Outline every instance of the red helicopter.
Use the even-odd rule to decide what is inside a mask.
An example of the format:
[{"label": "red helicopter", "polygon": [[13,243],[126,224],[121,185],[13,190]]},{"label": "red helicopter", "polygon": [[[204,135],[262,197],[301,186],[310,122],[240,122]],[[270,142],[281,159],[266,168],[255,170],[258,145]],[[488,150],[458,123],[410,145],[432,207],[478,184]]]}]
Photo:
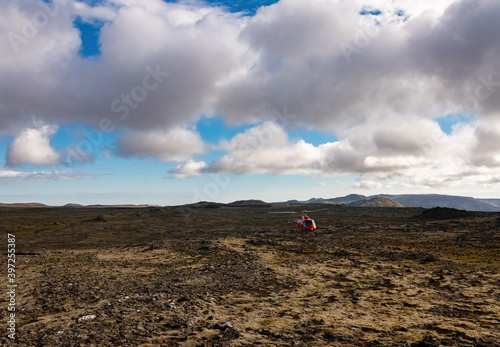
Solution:
[{"label": "red helicopter", "polygon": [[317,228],[314,220],[309,217],[304,213],[317,212],[315,211],[326,210],[324,209],[318,209],[320,210],[315,210],[311,211],[305,210],[301,211],[302,215],[300,219],[295,219],[294,214],[297,213],[293,211],[281,212],[268,212],[271,213],[290,213],[292,214],[292,218],[290,222],[297,226],[300,231],[309,232],[314,232]]}]

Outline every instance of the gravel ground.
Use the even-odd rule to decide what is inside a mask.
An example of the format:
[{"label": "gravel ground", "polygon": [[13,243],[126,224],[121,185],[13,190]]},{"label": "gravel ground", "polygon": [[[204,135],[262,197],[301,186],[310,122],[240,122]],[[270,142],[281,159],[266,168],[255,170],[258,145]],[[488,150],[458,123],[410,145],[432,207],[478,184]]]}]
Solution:
[{"label": "gravel ground", "polygon": [[[500,213],[468,213],[447,209],[330,207],[313,215],[319,228],[316,234],[304,234],[292,229],[283,215],[268,215],[268,211],[286,207],[244,208],[197,204],[192,206],[165,208],[64,208],[0,209],[2,238],[8,233],[16,234],[16,340],[7,337],[7,310],[3,310],[2,345],[17,346],[388,346],[500,346]],[[7,279],[7,247],[2,256],[2,277]],[[9,299],[7,293],[0,298],[2,307],[7,307]]]}]

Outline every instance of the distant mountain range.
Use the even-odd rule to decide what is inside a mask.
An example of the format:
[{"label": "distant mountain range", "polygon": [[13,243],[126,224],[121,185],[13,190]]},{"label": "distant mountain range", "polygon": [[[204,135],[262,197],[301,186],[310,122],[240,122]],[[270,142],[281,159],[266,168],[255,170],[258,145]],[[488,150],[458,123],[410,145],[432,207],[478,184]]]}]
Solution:
[{"label": "distant mountain range", "polygon": [[[500,212],[500,199],[478,199],[470,197],[433,194],[414,194],[398,195],[382,194],[370,196],[366,196],[357,194],[351,194],[346,196],[326,199],[322,198],[313,198],[304,201],[294,200],[290,200],[283,202],[277,202],[271,204],[286,204],[291,205],[310,203],[317,203],[324,204],[345,205],[355,207],[421,207],[425,208],[442,207],[470,211]],[[209,207],[213,208],[225,206],[234,207],[269,207],[272,205],[261,200],[241,200],[226,204],[211,202],[200,202],[193,204],[185,205],[199,208],[204,207]],[[83,206],[79,204],[70,203],[60,207],[69,208],[106,208],[110,207],[121,208],[133,208],[160,207],[157,205],[135,205],[131,204],[115,205],[91,205]],[[34,208],[47,207],[53,207],[44,204],[32,202],[33,203],[0,203],[0,207]]]},{"label": "distant mountain range", "polygon": [[157,205],[151,205],[145,204],[137,205],[133,204],[111,205],[102,205],[98,204],[92,205],[82,205],[74,203],[69,203],[65,205],[61,206],[54,206],[48,205],[41,203],[32,202],[30,203],[0,203],[0,207],[4,207],[27,208],[49,208],[53,207],[74,208],[107,208],[111,207],[122,208],[135,208],[156,207],[160,207]]},{"label": "distant mountain range", "polygon": [[405,207],[405,206],[390,199],[386,197],[377,196],[377,197],[367,199],[363,199],[352,202],[348,204],[348,206],[357,207]]},{"label": "distant mountain range", "polygon": [[[347,196],[327,199],[321,198],[313,198],[306,201],[291,200],[281,203],[288,204],[313,203],[337,204],[353,206],[382,207],[402,207],[400,206],[429,208],[436,207],[445,207],[471,211],[500,212],[500,199],[478,199],[469,197],[434,194],[412,194],[398,195],[382,194],[371,196],[367,196],[355,194],[351,194]],[[384,198],[388,200],[375,199],[377,198]]]}]

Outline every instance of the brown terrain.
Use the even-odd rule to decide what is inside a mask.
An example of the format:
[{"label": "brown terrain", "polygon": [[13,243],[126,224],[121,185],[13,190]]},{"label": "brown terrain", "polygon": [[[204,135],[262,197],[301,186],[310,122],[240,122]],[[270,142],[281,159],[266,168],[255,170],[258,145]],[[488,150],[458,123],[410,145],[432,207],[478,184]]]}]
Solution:
[{"label": "brown terrain", "polygon": [[[290,206],[247,204],[240,202],[233,205],[202,203],[184,207],[104,208],[75,207],[0,208],[2,243],[2,284],[7,277],[7,233],[16,234],[16,341],[7,338],[7,310],[3,308],[1,345],[14,346],[397,346],[500,346],[500,213],[478,213],[442,208],[429,209],[413,208],[331,206],[312,214],[319,228],[315,234],[304,234],[287,224],[287,216],[266,213],[270,211],[289,210]],[[324,204],[293,205],[294,210],[326,208]],[[9,300],[4,286],[0,304],[6,309]]]}]

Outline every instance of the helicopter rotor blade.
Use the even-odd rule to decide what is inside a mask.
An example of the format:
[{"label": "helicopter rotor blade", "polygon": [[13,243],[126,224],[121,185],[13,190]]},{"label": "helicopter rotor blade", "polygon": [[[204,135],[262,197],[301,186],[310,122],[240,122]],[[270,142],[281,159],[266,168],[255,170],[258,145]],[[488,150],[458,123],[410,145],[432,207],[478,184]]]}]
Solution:
[{"label": "helicopter rotor blade", "polygon": [[326,208],[321,208],[323,209],[309,210],[302,210],[301,213],[307,213],[319,211],[328,209]]}]

